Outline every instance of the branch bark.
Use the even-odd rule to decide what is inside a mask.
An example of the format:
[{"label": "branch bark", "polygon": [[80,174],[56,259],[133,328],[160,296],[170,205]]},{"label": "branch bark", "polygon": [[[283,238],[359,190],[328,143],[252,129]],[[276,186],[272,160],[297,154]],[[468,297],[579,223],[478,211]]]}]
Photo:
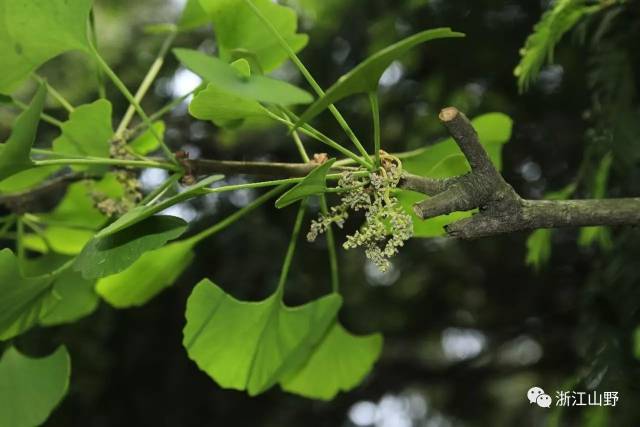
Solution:
[{"label": "branch bark", "polygon": [[[415,213],[424,220],[457,211],[480,210],[471,217],[450,224],[445,228],[449,236],[464,239],[470,239],[539,228],[549,228],[591,226],[636,225],[640,224],[640,198],[568,200],[526,200],[520,197],[493,166],[488,155],[480,143],[477,133],[465,115],[451,106],[442,110],[439,117],[471,165],[471,172],[463,176],[444,181],[442,191],[433,191],[426,185],[423,193],[432,196],[414,206]],[[411,185],[413,191],[420,191],[419,180]]]}]

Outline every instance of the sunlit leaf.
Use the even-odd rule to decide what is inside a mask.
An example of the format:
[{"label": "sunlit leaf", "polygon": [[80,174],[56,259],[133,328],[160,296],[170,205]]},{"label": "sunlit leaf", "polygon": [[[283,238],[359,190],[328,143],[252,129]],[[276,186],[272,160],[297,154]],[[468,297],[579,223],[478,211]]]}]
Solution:
[{"label": "sunlit leaf", "polygon": [[292,188],[285,193],[275,202],[275,206],[280,209],[312,195],[316,195],[323,194],[326,190],[326,176],[336,159],[330,159],[310,172],[302,181],[298,183]]},{"label": "sunlit leaf", "polygon": [[48,167],[40,167],[28,169],[17,173],[1,181],[0,182],[0,194],[8,194],[26,191],[36,186],[44,181],[59,169],[58,165]]},{"label": "sunlit leaf", "polygon": [[205,279],[196,286],[188,300],[183,344],[190,358],[222,387],[246,391],[251,395],[259,394],[274,385],[291,366],[298,366],[308,358],[314,346],[322,338],[334,319],[341,304],[341,296],[333,294],[299,307],[289,308],[284,305],[278,292],[261,302],[243,302],[235,299],[210,281]]},{"label": "sunlit leaf", "polygon": [[0,157],[0,180],[4,180],[13,175],[33,167],[34,164],[29,155],[37,133],[38,125],[46,97],[46,87],[41,85],[27,109],[18,116],[13,126],[10,138],[1,146]]},{"label": "sunlit leaf", "polygon": [[127,269],[117,274],[99,280],[96,286],[97,293],[112,306],[119,308],[123,308],[143,305],[166,288],[172,285],[193,260],[194,254],[192,249],[193,243],[189,241],[181,241],[169,244],[159,249],[145,253]]},{"label": "sunlit leaf", "polygon": [[[277,68],[288,59],[288,55],[276,38],[243,0],[199,0],[202,7],[208,14],[213,23],[216,38],[222,59],[228,62],[235,59],[234,51],[243,50],[255,54],[263,70],[269,72]],[[268,0],[252,0],[253,3],[275,28],[293,50],[297,52],[307,44],[308,38],[306,34],[297,34],[297,17],[295,11],[289,8]]]},{"label": "sunlit leaf", "polygon": [[96,234],[96,238],[102,238],[123,230],[136,224],[167,208],[196,196],[203,194],[202,190],[211,184],[224,178],[222,175],[215,175],[206,178],[195,184],[185,189],[180,193],[174,196],[156,204],[147,206],[138,206],[125,214],[113,223]]},{"label": "sunlit leaf", "polygon": [[86,244],[90,241],[94,234],[93,231],[72,228],[60,226],[49,226],[42,231],[42,235],[33,233],[25,234],[23,240],[25,247],[30,250],[44,254],[52,251],[59,254],[68,255],[76,255],[80,253]]},{"label": "sunlit leaf", "polygon": [[108,173],[99,181],[83,181],[72,184],[68,187],[66,195],[51,213],[39,215],[48,222],[63,226],[72,227],[80,227],[90,229],[94,229],[101,226],[106,222],[107,218],[96,206],[96,202],[92,195],[99,195],[115,199],[121,198],[124,194],[124,190],[122,185],[118,180],[115,174]]},{"label": "sunlit leaf", "polygon": [[3,66],[3,71],[0,75],[0,93],[10,93],[33,71],[47,61],[67,51],[73,50],[90,51],[86,35],[87,24],[93,0],[0,0],[0,62]]},{"label": "sunlit leaf", "polygon": [[30,427],[42,425],[66,395],[69,384],[70,372],[71,368],[69,355],[65,347],[61,346],[52,355],[41,358],[32,358],[25,356],[12,347],[7,348],[0,360],[0,427]]},{"label": "sunlit leaf", "polygon": [[[62,134],[53,141],[53,150],[58,153],[73,156],[109,157],[110,151],[110,141],[113,135],[112,122],[112,107],[109,101],[102,99],[90,104],[84,105],[77,108],[70,114],[70,118],[62,126]],[[73,166],[77,170],[84,170],[89,168],[85,166]],[[98,168],[106,170],[106,166]]]},{"label": "sunlit leaf", "polygon": [[153,124],[153,133],[149,128],[129,143],[130,148],[137,154],[145,156],[159,148],[160,143],[154,135],[154,131],[158,135],[162,136],[165,131],[165,125],[163,121],[158,121]]},{"label": "sunlit leaf", "polygon": [[[400,154],[404,169],[413,174],[433,178],[445,178],[464,174],[470,170],[469,164],[452,138],[448,138],[438,143],[409,153]],[[489,113],[475,118],[472,123],[478,134],[480,142],[487,152],[493,164],[500,170],[502,166],[502,147],[511,138],[512,120],[507,116],[500,113]],[[414,237],[436,237],[444,234],[444,226],[451,223],[470,216],[472,212],[456,212],[426,220],[419,219],[413,211],[412,205],[425,199],[426,195],[408,191],[400,191],[399,198],[406,211],[412,215],[414,227]]]},{"label": "sunlit leaf", "polygon": [[380,333],[366,336],[356,336],[350,333],[336,321],[315,349],[308,360],[302,368],[285,376],[280,383],[284,390],[310,398],[328,400],[333,399],[339,391],[348,391],[357,386],[369,372],[380,355],[383,339]]},{"label": "sunlit leaf", "polygon": [[89,279],[109,276],[125,270],[145,253],[159,248],[169,241],[175,239],[184,233],[188,224],[183,220],[176,217],[159,215],[150,217],[120,232],[115,233],[102,238],[94,238],[88,243],[77,258],[74,266],[75,270],[82,272],[83,277]]},{"label": "sunlit leaf", "polygon": [[0,340],[7,340],[24,332],[39,322],[59,301],[52,289],[52,284],[55,277],[48,275],[30,278],[24,277],[20,269],[18,261],[11,250],[3,249],[0,253],[0,295],[3,295],[0,299]]},{"label": "sunlit leaf", "polygon": [[209,17],[200,4],[200,0],[187,0],[186,4],[178,24],[179,29],[184,31],[196,28],[205,25],[210,22]]},{"label": "sunlit leaf", "polygon": [[184,49],[173,49],[175,54],[182,64],[217,88],[235,96],[250,100],[279,105],[307,104],[313,101],[313,97],[309,93],[286,82],[259,75],[244,76],[232,66],[219,59],[194,50]]},{"label": "sunlit leaf", "polygon": [[189,107],[189,112],[196,118],[202,120],[208,120],[220,127],[235,127],[246,119],[258,118],[267,116],[260,104],[256,101],[239,97],[218,88],[215,85],[209,84],[206,89],[197,94]]},{"label": "sunlit leaf", "polygon": [[437,28],[415,34],[376,53],[361,63],[348,73],[344,75],[320,98],[303,113],[296,125],[298,126],[309,121],[332,104],[353,94],[373,92],[377,90],[380,77],[392,62],[403,56],[406,52],[422,43],[437,39],[455,37],[464,37],[464,34],[455,32],[448,28]]}]

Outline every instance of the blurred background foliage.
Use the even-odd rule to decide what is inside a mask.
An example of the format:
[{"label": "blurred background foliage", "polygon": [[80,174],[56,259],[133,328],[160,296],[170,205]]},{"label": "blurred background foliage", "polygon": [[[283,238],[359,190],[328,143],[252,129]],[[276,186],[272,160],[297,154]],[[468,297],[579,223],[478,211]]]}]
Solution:
[{"label": "blurred background foliage", "polygon": [[[340,319],[355,333],[384,332],[385,344],[382,358],[362,386],[329,402],[312,401],[274,390],[258,397],[220,389],[187,358],[181,343],[186,299],[193,285],[206,275],[238,298],[256,300],[269,294],[275,285],[294,212],[278,212],[269,206],[200,246],[193,267],[171,288],[142,308],[117,311],[103,303],[93,315],[71,326],[39,329],[14,341],[29,354],[48,354],[62,341],[74,357],[70,393],[46,424],[52,426],[203,426],[371,426],[382,427],[443,426],[630,426],[640,418],[639,362],[640,286],[640,232],[636,229],[542,231],[530,236],[522,233],[469,242],[444,239],[413,240],[394,261],[392,271],[382,275],[358,251],[339,251],[345,306]],[[454,105],[471,117],[496,110],[514,118],[514,134],[504,150],[504,175],[521,195],[532,198],[636,196],[640,183],[640,113],[638,104],[640,17],[639,1],[609,2],[604,10],[582,17],[555,49],[554,63],[545,65],[525,93],[519,92],[514,71],[526,39],[549,5],[549,1],[441,0],[292,0],[284,2],[299,10],[302,30],[311,36],[300,56],[325,88],[374,51],[422,29],[447,25],[468,35],[466,39],[423,47],[391,66],[382,78],[381,98],[383,147],[392,153],[422,147],[445,135],[436,117],[441,107]],[[162,36],[145,33],[146,25],[176,21],[184,2],[180,0],[97,0],[96,15],[100,50],[129,87],[136,88],[162,43]],[[190,119],[183,104],[166,118],[166,139],[172,148],[215,159],[298,161],[284,129],[257,123],[232,132]],[[67,54],[48,63],[41,73],[76,106],[97,98],[94,67],[78,54]],[[330,287],[323,242],[301,246],[290,281],[288,303],[298,303],[325,292]],[[615,408],[540,408],[527,402],[526,391],[536,384],[555,397],[555,390],[618,391],[621,399]],[[259,193],[247,191],[210,197],[180,206],[173,212],[203,227],[247,204]],[[152,93],[142,103],[151,113],[200,83],[170,56]],[[369,135],[370,124],[366,96],[341,101],[340,107],[360,135]],[[175,45],[216,51],[212,31],[207,27],[179,35]],[[129,104],[111,87],[107,90],[118,118]],[[274,74],[304,85],[296,70],[287,64]],[[325,114],[316,119],[319,128],[340,136],[335,123]],[[4,109],[0,115],[0,132],[6,132],[17,112]],[[142,173],[142,185],[157,184],[163,175],[154,170]],[[49,140],[56,136],[56,129],[47,126],[42,134]],[[62,119],[64,112],[51,105],[50,114]]]}]

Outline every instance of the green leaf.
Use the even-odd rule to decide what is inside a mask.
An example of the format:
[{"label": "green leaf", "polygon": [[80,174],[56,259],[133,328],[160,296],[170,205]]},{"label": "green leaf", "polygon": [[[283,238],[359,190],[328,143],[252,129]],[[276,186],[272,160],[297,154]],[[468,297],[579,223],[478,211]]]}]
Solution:
[{"label": "green leaf", "polygon": [[[114,133],[112,127],[112,107],[109,101],[101,99],[91,104],[84,105],[77,108],[70,114],[70,119],[62,125],[62,134],[53,141],[53,150],[57,153],[72,156],[84,156],[108,158],[110,154],[110,142]],[[85,170],[89,167],[73,166],[77,170]],[[102,165],[99,169],[106,170]]]},{"label": "green leaf", "polygon": [[35,95],[29,107],[18,116],[13,126],[10,138],[1,146],[0,157],[0,180],[4,180],[9,177],[25,170],[27,170],[34,166],[34,162],[30,159],[30,152],[36,137],[38,126],[46,97],[46,85],[41,85]]},{"label": "green leaf", "polygon": [[206,89],[196,95],[189,107],[189,112],[196,118],[202,120],[208,120],[221,127],[233,128],[240,124],[247,119],[263,117],[267,117],[266,113],[258,102],[233,95],[233,94],[220,89],[213,84],[209,84]]},{"label": "green leaf", "polygon": [[57,166],[41,167],[28,169],[17,173],[1,181],[0,182],[0,194],[8,194],[26,191],[40,184],[59,169],[58,165]]},{"label": "green leaf", "polygon": [[211,184],[224,178],[222,175],[215,175],[206,178],[199,182],[185,189],[180,193],[157,204],[146,206],[138,206],[133,209],[122,216],[117,220],[96,234],[96,238],[102,238],[123,230],[149,217],[174,205],[202,194],[202,190]]},{"label": "green leaf", "polygon": [[[201,5],[212,21],[221,58],[230,63],[235,57],[235,51],[242,50],[254,53],[263,70],[269,72],[279,67],[288,59],[288,54],[280,45],[278,41],[264,24],[242,0],[200,0]],[[309,38],[304,34],[297,34],[297,17],[295,12],[291,9],[268,0],[252,0],[253,3],[270,22],[293,50],[298,53],[307,43]]]},{"label": "green leaf", "polygon": [[331,400],[341,391],[348,391],[360,384],[364,378],[370,371],[378,358],[382,349],[383,338],[379,333],[365,336],[356,336],[350,333],[339,323],[335,322],[303,367],[297,371],[290,373],[281,381],[281,385],[284,390],[301,395],[308,398]]},{"label": "green leaf", "polygon": [[289,190],[276,200],[275,205],[278,209],[283,208],[307,197],[313,195],[323,194],[326,190],[326,177],[331,167],[336,160],[337,159],[330,159],[310,172],[304,179]]},{"label": "green leaf", "polygon": [[633,354],[636,359],[640,360],[640,326],[638,326],[634,331],[632,339],[633,343]]},{"label": "green leaf", "polygon": [[514,74],[518,79],[518,85],[521,92],[526,92],[532,81],[536,79],[543,65],[547,62],[552,63],[553,59],[554,49],[565,33],[572,29],[584,16],[596,12],[607,5],[586,6],[586,0],[557,0],[549,11],[545,12],[540,21],[535,25],[533,33],[527,38],[525,45],[521,50],[521,61],[515,69]]},{"label": "green leaf", "polygon": [[525,263],[538,271],[547,264],[551,256],[552,242],[551,242],[553,230],[549,229],[539,229],[531,233],[526,242],[527,252]]},{"label": "green leaf", "polygon": [[122,231],[100,238],[94,238],[84,248],[76,260],[74,269],[81,272],[86,279],[93,279],[112,275],[124,271],[145,253],[160,248],[169,241],[175,239],[184,233],[188,225],[182,219],[170,216],[152,216]]},{"label": "green leaf", "polygon": [[160,142],[155,138],[154,133],[161,136],[164,135],[165,129],[165,123],[162,121],[153,122],[153,131],[148,129],[143,133],[129,143],[130,148],[137,154],[145,156],[159,148]]},{"label": "green leaf", "polygon": [[55,281],[53,288],[54,292],[60,297],[61,301],[39,321],[41,326],[51,326],[72,323],[93,313],[98,306],[99,302],[98,296],[94,289],[95,285],[95,280],[88,280],[83,278],[81,274],[69,269],[61,273]]},{"label": "green leaf", "polygon": [[279,291],[262,302],[242,302],[232,297],[206,278],[196,286],[188,300],[187,305],[183,344],[190,358],[222,387],[246,391],[251,395],[259,394],[274,385],[293,366],[300,366],[309,356],[313,348],[322,338],[334,319],[342,301],[339,295],[333,294],[299,307],[289,308],[283,305]]},{"label": "green leaf", "polygon": [[[84,280],[79,273],[67,268],[56,275],[53,285],[53,292],[62,300],[40,319],[40,326],[52,326],[70,323],[74,322],[92,313],[97,308],[99,300],[94,290],[95,281]],[[59,255],[46,255],[41,257],[27,260],[24,266],[28,276],[38,277],[57,270],[70,261],[71,257]]]},{"label": "green leaf", "polygon": [[[435,178],[445,178],[461,175],[468,172],[470,168],[467,161],[452,138],[448,138],[440,142],[409,153],[399,154],[402,160],[404,170],[420,176]],[[502,147],[511,138],[512,120],[507,116],[500,113],[488,113],[475,118],[472,123],[478,134],[480,142],[487,152],[493,164],[500,170],[502,166]],[[456,212],[427,220],[423,220],[417,217],[413,211],[412,206],[417,202],[424,200],[426,196],[422,194],[408,191],[400,191],[398,197],[406,211],[412,215],[414,227],[414,237],[436,237],[444,234],[444,226],[470,216],[473,212]]]},{"label": "green leaf", "polygon": [[43,424],[67,393],[70,375],[70,357],[65,347],[61,346],[50,356],[42,358],[32,358],[24,356],[13,347],[7,349],[0,360],[0,427],[31,427]]},{"label": "green leaf", "polygon": [[182,273],[190,264],[194,256],[193,249],[193,243],[187,240],[169,244],[159,249],[145,253],[127,269],[122,272],[99,280],[96,286],[97,293],[112,306],[119,308],[124,308],[143,305],[166,288],[172,285]]},{"label": "green leaf", "polygon": [[44,254],[48,253],[50,250],[58,254],[69,255],[75,255],[79,254],[87,243],[92,239],[95,232],[91,231],[59,226],[49,226],[43,230],[42,235],[31,233],[24,235],[23,243],[27,249]]},{"label": "green leaf", "polygon": [[58,303],[59,299],[52,290],[52,283],[55,277],[48,275],[30,278],[24,277],[21,272],[18,261],[11,250],[3,249],[0,253],[0,293],[1,297],[0,302],[0,340],[6,340],[21,334],[35,325]]},{"label": "green leaf", "polygon": [[0,62],[3,66],[3,71],[0,75],[0,93],[9,94],[32,72],[47,61],[65,52],[72,50],[90,51],[86,30],[90,10],[92,6],[92,0],[0,0]]},{"label": "green leaf", "polygon": [[436,39],[456,37],[464,37],[463,33],[454,32],[449,28],[438,28],[421,32],[404,39],[376,53],[361,63],[348,73],[344,75],[320,98],[304,112],[296,124],[296,128],[309,121],[331,105],[348,96],[359,93],[369,93],[377,91],[380,78],[392,62],[403,56],[406,52],[420,44]]},{"label": "green leaf", "polygon": [[178,23],[178,26],[181,31],[186,31],[205,25],[210,22],[209,17],[200,4],[200,0],[188,0]]},{"label": "green leaf", "polygon": [[97,209],[92,194],[96,194],[115,199],[121,198],[124,194],[124,190],[116,175],[112,173],[108,173],[99,181],[83,181],[72,184],[68,187],[66,195],[51,213],[39,215],[48,222],[67,226],[69,228],[73,228],[80,227],[90,229],[95,229],[102,226],[106,222],[107,218],[104,214]]},{"label": "green leaf", "polygon": [[259,75],[244,76],[234,67],[219,59],[194,50],[184,49],[174,49],[173,52],[183,65],[219,89],[244,99],[279,105],[307,104],[313,101],[313,97],[309,93],[286,82]]}]

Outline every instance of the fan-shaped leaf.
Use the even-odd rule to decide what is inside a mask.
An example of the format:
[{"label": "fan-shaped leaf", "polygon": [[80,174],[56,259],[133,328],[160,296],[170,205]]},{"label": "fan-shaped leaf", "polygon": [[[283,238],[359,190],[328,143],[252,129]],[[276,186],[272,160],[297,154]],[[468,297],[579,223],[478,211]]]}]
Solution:
[{"label": "fan-shaped leaf", "polygon": [[[254,53],[263,70],[269,72],[277,68],[288,59],[288,54],[280,45],[278,41],[264,24],[243,0],[200,0],[201,7],[208,13],[213,23],[221,58],[230,63],[235,57],[235,52],[240,50]],[[293,50],[297,52],[307,44],[308,38],[305,34],[297,34],[297,17],[295,11],[289,8],[268,0],[252,0],[253,3],[270,22]]]},{"label": "fan-shaped leaf", "polygon": [[439,28],[421,32],[394,44],[376,53],[361,63],[348,73],[344,75],[320,98],[303,113],[296,125],[297,127],[309,121],[329,106],[344,98],[357,93],[368,93],[376,91],[378,87],[379,79],[390,64],[415,46],[436,39],[455,37],[464,37],[463,33],[454,32],[449,28]]},{"label": "fan-shaped leaf", "polygon": [[11,93],[20,82],[41,65],[53,57],[70,50],[90,51],[86,35],[87,23],[93,0],[0,0],[0,62],[3,66],[3,71],[0,75],[0,93]]},{"label": "fan-shaped leaf", "polygon": [[[94,290],[95,281],[84,280],[80,274],[68,268],[57,273],[53,283],[53,290],[61,301],[40,319],[40,326],[52,326],[74,322],[92,313],[97,307],[99,300]],[[29,277],[36,277],[45,275],[57,270],[73,259],[67,256],[53,254],[30,259],[26,261],[24,268]]]},{"label": "fan-shaped leaf", "polygon": [[188,224],[182,219],[170,216],[152,216],[120,232],[115,233],[102,238],[94,238],[84,248],[75,262],[74,269],[81,272],[86,279],[92,279],[109,276],[121,272],[130,266],[146,252],[160,248],[168,241],[175,239],[184,233]]},{"label": "fan-shaped leaf", "polygon": [[278,292],[261,302],[244,302],[236,300],[206,278],[196,286],[188,300],[183,343],[190,358],[222,387],[245,390],[251,395],[259,394],[274,385],[287,370],[304,362],[309,356],[313,348],[322,338],[334,319],[341,304],[340,295],[333,294],[296,308],[287,308],[281,301],[281,296]]},{"label": "fan-shaped leaf", "polygon": [[[84,105],[77,108],[70,114],[69,120],[62,125],[62,134],[53,141],[53,148],[55,152],[66,155],[75,156],[109,157],[110,151],[110,141],[113,136],[112,121],[112,107],[109,101],[102,99],[90,104]],[[74,166],[78,170],[84,170],[88,167]],[[104,166],[99,169],[106,169]]]},{"label": "fan-shaped leaf", "polygon": [[18,261],[11,250],[5,249],[0,252],[0,295],[3,295],[0,299],[0,340],[7,340],[24,332],[39,322],[60,300],[51,289],[55,277],[50,275],[28,278],[23,276],[20,270]]},{"label": "fan-shaped leaf", "polygon": [[13,346],[7,349],[0,360],[0,427],[31,427],[43,424],[63,398],[67,392],[70,374],[70,357],[65,347],[61,346],[52,355],[42,358],[30,358],[21,354]]},{"label": "fan-shaped leaf", "polygon": [[38,125],[46,97],[46,87],[41,85],[28,108],[18,116],[13,126],[10,138],[1,146],[0,157],[0,180],[4,180],[9,177],[32,167],[34,164],[30,157],[30,152],[36,136]]},{"label": "fan-shaped leaf", "polygon": [[148,129],[129,143],[130,148],[136,153],[144,156],[158,149],[161,143],[154,137],[154,133],[161,136],[165,133],[165,125],[163,121],[158,121],[153,124],[153,132],[149,129]]},{"label": "fan-shaped leaf", "polygon": [[213,84],[209,84],[206,89],[197,94],[189,107],[189,112],[196,118],[202,120],[209,120],[218,126],[223,127],[234,127],[246,119],[262,117],[268,116],[257,101],[251,100],[236,96],[219,88]]},{"label": "fan-shaped leaf", "polygon": [[244,99],[280,105],[306,104],[313,101],[313,97],[307,92],[285,82],[258,75],[245,76],[232,66],[219,59],[194,50],[184,49],[174,49],[175,54],[182,64],[219,89]]},{"label": "fan-shaped leaf", "polygon": [[284,194],[275,202],[275,206],[280,209],[307,197],[313,195],[323,194],[326,190],[326,176],[336,159],[330,159],[310,172],[304,179]]},{"label": "fan-shaped leaf", "polygon": [[281,383],[283,389],[309,398],[331,400],[338,392],[350,390],[359,384],[371,369],[381,352],[383,339],[380,333],[366,336],[356,336],[348,332],[336,321],[315,349],[308,360],[302,368],[285,376]]},{"label": "fan-shaped leaf", "polygon": [[194,243],[188,240],[169,244],[159,249],[145,253],[127,269],[117,274],[99,280],[96,286],[97,293],[110,304],[118,308],[123,308],[142,305],[168,287],[172,285],[175,281],[190,264],[194,256],[192,248]]}]

